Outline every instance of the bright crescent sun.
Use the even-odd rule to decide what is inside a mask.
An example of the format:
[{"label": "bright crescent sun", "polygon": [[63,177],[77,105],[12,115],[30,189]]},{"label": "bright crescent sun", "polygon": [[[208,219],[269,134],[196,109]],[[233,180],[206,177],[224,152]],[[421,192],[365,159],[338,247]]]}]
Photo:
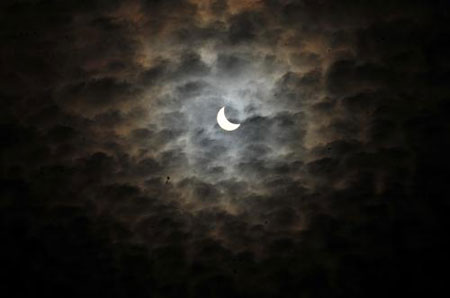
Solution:
[{"label": "bright crescent sun", "polygon": [[219,111],[217,115],[217,122],[222,129],[228,131],[233,131],[237,129],[240,125],[241,124],[236,124],[231,122],[226,118],[225,113],[225,107],[222,107]]}]

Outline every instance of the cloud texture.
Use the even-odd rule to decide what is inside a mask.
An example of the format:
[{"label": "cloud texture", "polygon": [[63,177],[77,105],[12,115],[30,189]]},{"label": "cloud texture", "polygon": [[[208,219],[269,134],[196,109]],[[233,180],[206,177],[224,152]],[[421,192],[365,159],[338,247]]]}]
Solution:
[{"label": "cloud texture", "polygon": [[[36,291],[57,296],[162,297],[374,297],[433,291],[430,275],[438,283],[435,262],[447,259],[444,245],[448,191],[446,174],[449,165],[448,82],[449,74],[448,5],[439,0],[432,6],[426,1],[331,1],[259,0],[22,1],[0,4],[2,65],[0,85],[1,197],[4,290],[31,295]],[[242,126],[232,133],[222,131],[216,123],[216,113],[224,105],[228,117]]]}]

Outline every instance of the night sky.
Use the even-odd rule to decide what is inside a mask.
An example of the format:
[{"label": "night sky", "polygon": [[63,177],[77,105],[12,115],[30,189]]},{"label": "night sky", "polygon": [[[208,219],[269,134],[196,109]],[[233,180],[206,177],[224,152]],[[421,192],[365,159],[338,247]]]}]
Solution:
[{"label": "night sky", "polygon": [[[0,3],[0,297],[59,297],[254,298],[291,297],[308,298],[397,297],[445,297],[449,279],[450,173],[450,9],[449,1],[273,0],[14,0]],[[233,132],[223,131],[216,122],[217,111],[225,105],[228,119],[242,125]]]}]

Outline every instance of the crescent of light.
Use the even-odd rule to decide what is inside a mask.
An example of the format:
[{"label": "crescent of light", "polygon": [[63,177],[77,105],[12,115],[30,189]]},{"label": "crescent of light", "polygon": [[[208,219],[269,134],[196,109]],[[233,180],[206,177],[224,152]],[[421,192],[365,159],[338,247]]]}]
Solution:
[{"label": "crescent of light", "polygon": [[227,131],[233,131],[237,129],[240,125],[241,124],[236,124],[229,121],[228,120],[225,115],[225,107],[222,107],[219,111],[217,115],[217,122],[221,128]]}]

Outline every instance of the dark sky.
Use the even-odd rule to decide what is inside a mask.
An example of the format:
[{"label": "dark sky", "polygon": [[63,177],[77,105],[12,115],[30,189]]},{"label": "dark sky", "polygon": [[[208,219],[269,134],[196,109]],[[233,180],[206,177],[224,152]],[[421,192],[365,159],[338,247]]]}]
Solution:
[{"label": "dark sky", "polygon": [[[273,0],[85,0],[18,0],[0,2],[0,293],[1,297],[151,297],[225,297],[230,298],[263,297],[407,297],[417,293],[430,298],[445,290],[449,265],[448,247],[450,156],[450,6],[447,1]],[[232,121],[242,124],[235,132],[222,131],[216,122],[216,114],[223,105]]]}]

